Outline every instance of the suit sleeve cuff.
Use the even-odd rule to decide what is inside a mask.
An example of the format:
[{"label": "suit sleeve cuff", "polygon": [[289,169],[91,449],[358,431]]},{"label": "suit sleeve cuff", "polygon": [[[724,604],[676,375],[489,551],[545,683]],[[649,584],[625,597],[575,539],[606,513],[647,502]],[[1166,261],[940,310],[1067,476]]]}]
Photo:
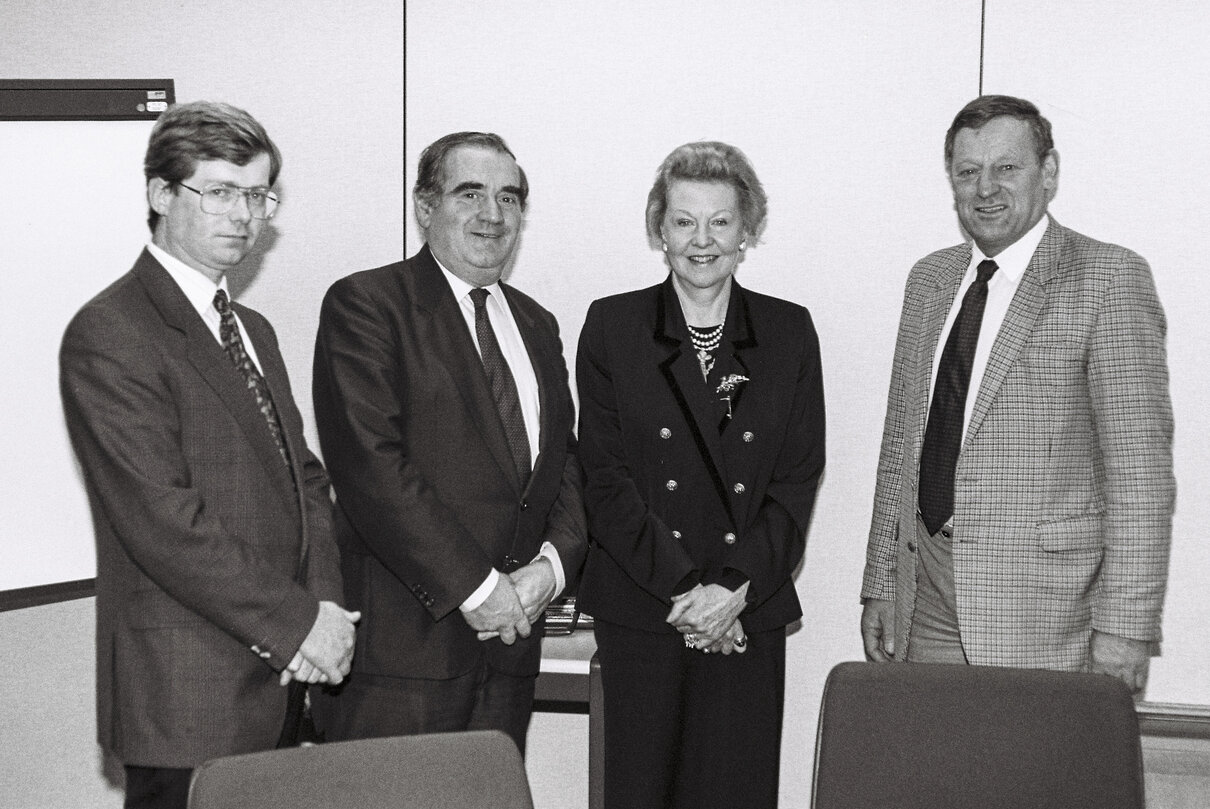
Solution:
[{"label": "suit sleeve cuff", "polygon": [[691,590],[701,582],[701,575],[699,571],[694,569],[684,576],[673,589],[672,595],[681,595]]},{"label": "suit sleeve cuff", "polygon": [[746,595],[746,601],[751,604],[755,599],[754,589],[751,585],[749,578],[742,572],[733,568],[724,568],[721,574],[712,582],[720,585],[726,589],[734,592],[740,589],[745,583],[749,583],[749,587]]},{"label": "suit sleeve cuff", "polygon": [[484,603],[498,584],[500,572],[493,568],[483,583],[460,605],[459,609],[464,613],[473,611]]}]

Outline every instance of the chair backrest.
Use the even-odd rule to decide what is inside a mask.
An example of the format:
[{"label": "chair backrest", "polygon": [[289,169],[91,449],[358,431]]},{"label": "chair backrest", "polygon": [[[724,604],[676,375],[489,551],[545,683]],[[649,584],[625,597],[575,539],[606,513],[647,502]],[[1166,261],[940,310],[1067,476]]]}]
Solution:
[{"label": "chair backrest", "polygon": [[471,731],[359,740],[226,757],[208,761],[195,771],[189,797],[189,809],[243,809],[247,807],[276,807],[302,809],[534,809],[521,755],[510,738],[498,731]]},{"label": "chair backrest", "polygon": [[843,663],[832,669],[825,686],[818,729],[812,807],[819,809],[1143,809],[1143,771],[1138,722],[1130,692],[1120,681],[1104,675],[953,665]]}]

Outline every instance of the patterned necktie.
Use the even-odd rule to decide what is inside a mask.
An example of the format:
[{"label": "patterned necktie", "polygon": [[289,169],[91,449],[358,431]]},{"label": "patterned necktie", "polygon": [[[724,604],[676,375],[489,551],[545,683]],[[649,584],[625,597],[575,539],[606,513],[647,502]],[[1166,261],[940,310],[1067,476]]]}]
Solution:
[{"label": "patterned necktie", "polygon": [[948,337],[940,361],[922,449],[919,477],[919,506],[921,515],[930,534],[935,534],[953,514],[955,472],[964,432],[965,408],[974,357],[988,293],[988,281],[999,267],[993,260],[985,259],[977,266],[977,278],[968,289]]},{"label": "patterned necktie", "polygon": [[528,482],[532,467],[529,443],[517,388],[514,378],[501,350],[486,310],[486,301],[489,291],[482,288],[474,288],[470,293],[475,309],[475,328],[482,361],[505,432],[522,487]]},{"label": "patterned necktie", "polygon": [[280,453],[288,468],[293,473],[278,414],[267,384],[246,350],[239,327],[225,291],[219,288],[215,294],[213,305],[221,317],[220,336],[223,347],[229,358],[245,379],[247,387],[254,395],[258,407],[268,426]]}]

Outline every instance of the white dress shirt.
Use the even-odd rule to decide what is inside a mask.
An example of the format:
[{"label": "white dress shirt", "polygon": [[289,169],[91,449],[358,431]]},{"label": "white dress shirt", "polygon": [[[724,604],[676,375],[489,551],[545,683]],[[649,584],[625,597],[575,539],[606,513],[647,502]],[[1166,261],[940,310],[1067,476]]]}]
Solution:
[{"label": "white dress shirt", "polygon": [[[998,268],[988,283],[988,294],[973,362],[964,415],[964,435],[969,426],[974,407],[991,351],[1023,275],[1049,224],[1049,217],[1044,215],[1037,224],[1021,238],[993,258]],[[972,257],[940,335],[933,361],[930,389],[930,408],[940,361],[947,339],[961,306],[966,291],[976,279],[978,264],[987,258],[976,245],[972,243]]]},{"label": "white dress shirt", "polygon": [[[516,384],[530,448],[531,463],[537,463],[540,443],[540,403],[537,379],[528,352],[499,283],[494,283],[483,288],[489,292],[485,306],[493,331]],[[475,308],[470,293],[475,287],[452,273],[437,260],[438,265],[450,286],[458,303],[473,342],[481,355],[475,326]],[[499,571],[493,569],[485,580],[459,607],[464,612],[472,611],[484,602],[498,583]],[[538,558],[545,556],[550,560],[555,576],[555,596],[561,593],[566,584],[566,577],[556,548],[549,542],[543,542]]]},{"label": "white dress shirt", "polygon": [[[226,276],[222,276],[217,285],[199,271],[192,268],[150,241],[146,246],[151,255],[163,266],[201,317],[220,345],[222,341],[220,329],[221,317],[213,305],[216,289],[222,289],[230,298]],[[236,319],[245,349],[258,370],[263,374],[263,370],[250,337],[237,313]]]}]

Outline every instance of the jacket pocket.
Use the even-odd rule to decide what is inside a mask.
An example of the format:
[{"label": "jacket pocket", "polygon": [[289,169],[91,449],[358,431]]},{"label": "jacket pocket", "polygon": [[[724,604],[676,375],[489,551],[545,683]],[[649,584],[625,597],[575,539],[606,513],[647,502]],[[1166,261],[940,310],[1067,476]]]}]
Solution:
[{"label": "jacket pocket", "polygon": [[1037,527],[1038,538],[1041,548],[1047,552],[1058,552],[1082,550],[1100,550],[1103,544],[1104,526],[1104,515],[1100,512],[1068,518],[1041,522]]}]

